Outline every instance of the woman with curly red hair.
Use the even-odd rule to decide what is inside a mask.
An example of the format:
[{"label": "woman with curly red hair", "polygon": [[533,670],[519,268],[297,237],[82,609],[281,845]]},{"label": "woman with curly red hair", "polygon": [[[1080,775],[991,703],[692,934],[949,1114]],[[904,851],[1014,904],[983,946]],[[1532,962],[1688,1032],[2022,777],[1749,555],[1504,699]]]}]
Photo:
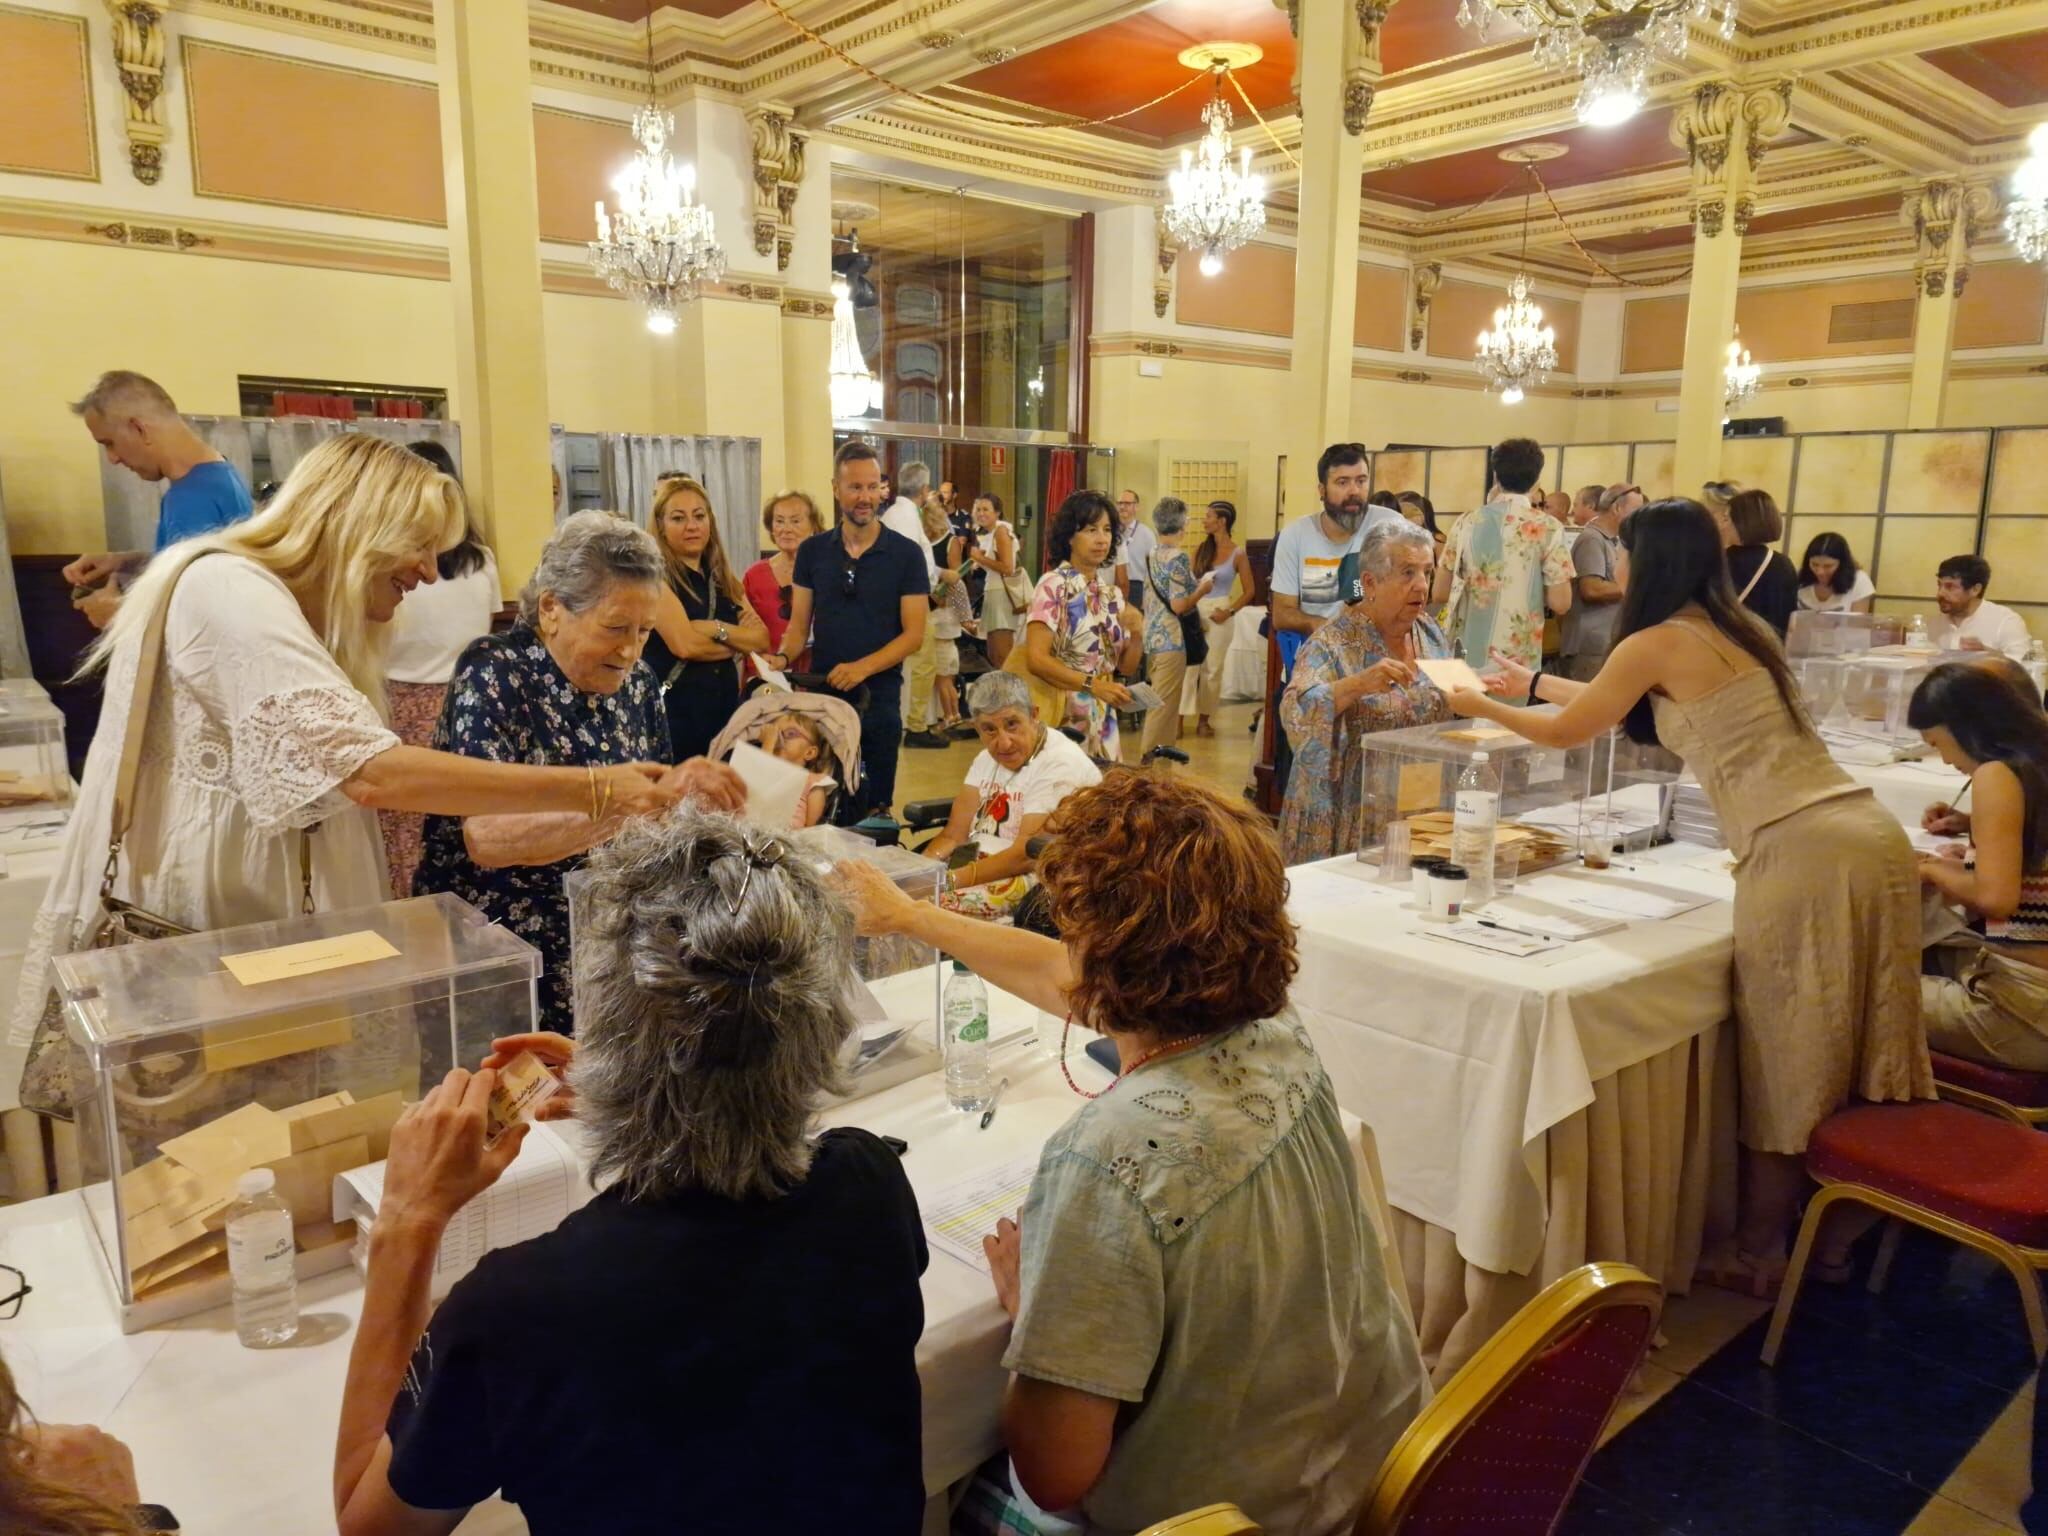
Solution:
[{"label": "woman with curly red hair", "polygon": [[975,1524],[1006,1531],[1136,1530],[1190,1506],[1231,1499],[1270,1533],[1315,1536],[1352,1530],[1383,1457],[1422,1404],[1423,1374],[1414,1337],[1392,1299],[1330,1083],[1286,996],[1298,964],[1282,862],[1269,830],[1243,806],[1198,783],[1113,770],[1100,785],[1069,796],[1048,820],[1039,876],[1063,942],[916,904],[868,866],[841,866],[862,933],[905,933],[954,955],[998,987],[1113,1038],[1123,1069],[1048,1140],[1021,1216],[986,1240],[999,1299],[1016,1320],[1004,1363],[1014,1374],[1002,1415],[1010,1465],[972,1495]]}]

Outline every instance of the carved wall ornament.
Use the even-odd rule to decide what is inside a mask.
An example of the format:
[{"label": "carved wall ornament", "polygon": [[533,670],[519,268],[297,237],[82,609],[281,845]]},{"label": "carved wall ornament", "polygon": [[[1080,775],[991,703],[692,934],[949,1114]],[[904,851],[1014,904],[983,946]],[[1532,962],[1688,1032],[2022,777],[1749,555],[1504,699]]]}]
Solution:
[{"label": "carved wall ornament", "polygon": [[214,240],[180,227],[155,226],[117,222],[104,224],[89,224],[82,226],[86,233],[100,236],[114,243],[132,246],[188,251],[197,247],[214,245]]},{"label": "carved wall ornament", "polygon": [[1416,266],[1411,273],[1411,312],[1409,328],[1409,345],[1412,350],[1421,350],[1425,339],[1430,304],[1442,283],[1443,271],[1441,262],[1430,261]]},{"label": "carved wall ornament", "polygon": [[994,67],[1006,63],[1017,55],[1017,49],[1010,47],[996,46],[977,51],[974,56],[977,61],[985,66]]},{"label": "carved wall ornament", "polygon": [[938,31],[924,36],[920,40],[923,46],[932,51],[943,51],[955,45],[961,41],[959,34],[947,31]]},{"label": "carved wall ornament", "polygon": [[1694,222],[1698,234],[1709,239],[1717,238],[1721,234],[1726,212],[1725,202],[1719,198],[1709,198],[1699,201],[1694,207]]},{"label": "carved wall ornament", "polygon": [[1175,357],[1182,354],[1183,349],[1178,343],[1141,340],[1133,344],[1134,351],[1148,356]]},{"label": "carved wall ornament", "polygon": [[1363,133],[1376,93],[1374,84],[1361,73],[1354,73],[1346,79],[1343,95],[1343,121],[1347,132],[1355,137]]},{"label": "carved wall ornament", "polygon": [[1396,375],[1397,381],[1412,383],[1426,383],[1430,381],[1431,375],[1425,371],[1409,369],[1399,370]]},{"label": "carved wall ornament", "polygon": [[752,142],[752,165],[754,185],[753,242],[757,256],[775,255],[778,272],[787,269],[793,251],[794,211],[804,170],[807,138],[793,127],[793,110],[779,105],[758,104],[745,109]]},{"label": "carved wall ornament", "polygon": [[168,46],[163,24],[168,0],[106,0],[113,20],[112,34],[117,72],[123,88],[125,109],[124,127],[133,174],[146,185],[155,185],[161,176],[162,150],[166,135],[162,103],[163,70]]},{"label": "carved wall ornament", "polygon": [[1746,237],[1752,219],[1755,213],[1755,199],[1745,194],[1737,199],[1734,206],[1732,225],[1735,235],[1739,238]]},{"label": "carved wall ornament", "polygon": [[1155,316],[1163,319],[1167,314],[1173,298],[1173,280],[1178,258],[1178,248],[1167,236],[1162,219],[1155,213],[1156,245],[1156,271],[1153,287],[1153,303]]},{"label": "carved wall ornament", "polygon": [[1356,0],[1355,13],[1358,26],[1368,48],[1376,48],[1381,30],[1394,0]]},{"label": "carved wall ornament", "polygon": [[1920,269],[1919,276],[1921,291],[1928,298],[1933,299],[1942,297],[1947,287],[1947,269],[1942,266],[1930,266]]}]

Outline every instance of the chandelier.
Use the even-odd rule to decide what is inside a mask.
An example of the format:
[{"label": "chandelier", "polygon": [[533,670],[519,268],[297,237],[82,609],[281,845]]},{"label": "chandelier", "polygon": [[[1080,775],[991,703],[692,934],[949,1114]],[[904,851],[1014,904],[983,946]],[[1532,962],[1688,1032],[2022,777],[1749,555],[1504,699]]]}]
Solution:
[{"label": "chandelier", "polygon": [[1529,208],[1526,192],[1521,239],[1522,252],[1516,273],[1508,287],[1509,303],[1494,312],[1492,328],[1479,334],[1476,361],[1487,381],[1488,390],[1498,390],[1503,404],[1514,405],[1523,399],[1525,383],[1543,383],[1549,371],[1558,367],[1554,329],[1544,323],[1542,308],[1530,300],[1530,284],[1526,269],[1526,248]]},{"label": "chandelier", "polygon": [[1760,388],[1760,366],[1753,361],[1750,352],[1739,341],[1739,328],[1734,338],[1728,343],[1724,368],[1724,421],[1737,407],[1755,396]]},{"label": "chandelier", "polygon": [[858,339],[850,283],[846,277],[835,275],[830,284],[833,299],[830,356],[829,391],[833,420],[849,420],[880,411],[883,403],[883,382],[868,370]]},{"label": "chandelier", "polygon": [[587,245],[591,265],[612,289],[637,298],[645,307],[647,329],[659,335],[675,331],[678,306],[695,298],[701,283],[716,282],[725,270],[725,256],[716,239],[710,208],[694,201],[695,173],[691,164],[676,165],[666,153],[674,128],[673,116],[658,105],[649,9],[647,42],[650,102],[636,111],[631,130],[640,150],[612,184],[618,200],[618,214],[610,215],[602,198],[595,205],[597,239]]},{"label": "chandelier", "polygon": [[1694,21],[1712,24],[1723,41],[1733,39],[1736,21],[1735,0],[1460,0],[1458,21],[1484,38],[1492,24],[1504,23],[1535,34],[1534,60],[1541,69],[1575,69],[1582,79],[1576,106],[1579,121],[1591,127],[1615,126],[1633,116],[1643,106],[1653,55],[1681,61],[1687,53],[1687,26]]},{"label": "chandelier", "polygon": [[2028,140],[2029,155],[2013,175],[2007,209],[2006,227],[2008,236],[2025,260],[2038,262],[2048,256],[2048,123],[2033,128]]},{"label": "chandelier", "polygon": [[1206,65],[1214,74],[1214,94],[1202,114],[1207,129],[1195,151],[1183,150],[1180,169],[1169,174],[1169,201],[1162,217],[1167,235],[1184,250],[1201,250],[1200,271],[1207,277],[1221,272],[1223,255],[1244,245],[1264,228],[1264,177],[1251,173],[1251,148],[1245,147],[1232,165],[1231,112],[1222,92],[1229,65],[1219,61]]}]

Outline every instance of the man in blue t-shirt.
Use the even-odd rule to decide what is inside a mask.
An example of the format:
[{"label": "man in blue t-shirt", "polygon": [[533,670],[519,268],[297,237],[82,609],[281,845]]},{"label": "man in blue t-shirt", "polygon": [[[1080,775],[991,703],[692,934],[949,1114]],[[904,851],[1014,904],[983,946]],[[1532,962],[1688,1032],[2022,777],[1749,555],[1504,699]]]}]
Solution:
[{"label": "man in blue t-shirt", "polygon": [[[251,515],[250,493],[233,467],[190,429],[167,392],[150,378],[130,371],[105,372],[85,397],[70,406],[112,463],[149,482],[169,481],[161,505],[153,550],[227,526]],[[95,589],[73,601],[96,627],[105,628],[118,605],[123,578],[143,566],[153,551],[123,551],[82,556],[65,567],[62,576],[75,589]]]},{"label": "man in blue t-shirt", "polygon": [[862,781],[856,802],[861,812],[888,812],[893,805],[897,764],[902,742],[902,663],[919,650],[925,633],[931,590],[927,548],[881,525],[882,476],[874,448],[853,440],[836,452],[833,491],[840,524],[800,544],[794,561],[789,620],[780,651],[761,655],[763,663],[782,668],[810,642],[813,670],[826,674],[831,691],[850,696],[865,687],[861,737]]}]

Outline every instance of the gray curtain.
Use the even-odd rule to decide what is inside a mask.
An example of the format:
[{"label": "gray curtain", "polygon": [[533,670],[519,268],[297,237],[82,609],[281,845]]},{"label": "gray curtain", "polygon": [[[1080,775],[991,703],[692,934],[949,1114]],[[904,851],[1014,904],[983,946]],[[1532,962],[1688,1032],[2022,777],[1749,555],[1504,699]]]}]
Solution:
[{"label": "gray curtain", "polygon": [[6,526],[4,487],[0,487],[0,568],[6,571],[8,578],[0,587],[0,675],[11,677],[30,677],[32,670],[25,641],[24,624],[11,564],[11,550]]},{"label": "gray curtain", "polygon": [[306,417],[283,417],[249,424],[266,432],[268,445],[269,479],[282,482],[299,461],[321,441],[344,432],[358,432],[401,444],[425,440],[437,441],[447,448],[460,470],[462,461],[459,425],[452,421],[365,418],[350,422],[328,418]]},{"label": "gray curtain", "polygon": [[652,506],[656,481],[663,472],[677,470],[691,475],[705,485],[729,560],[741,571],[756,559],[762,542],[758,515],[762,495],[759,439],[738,437],[605,434],[603,463],[606,504],[642,526]]}]

